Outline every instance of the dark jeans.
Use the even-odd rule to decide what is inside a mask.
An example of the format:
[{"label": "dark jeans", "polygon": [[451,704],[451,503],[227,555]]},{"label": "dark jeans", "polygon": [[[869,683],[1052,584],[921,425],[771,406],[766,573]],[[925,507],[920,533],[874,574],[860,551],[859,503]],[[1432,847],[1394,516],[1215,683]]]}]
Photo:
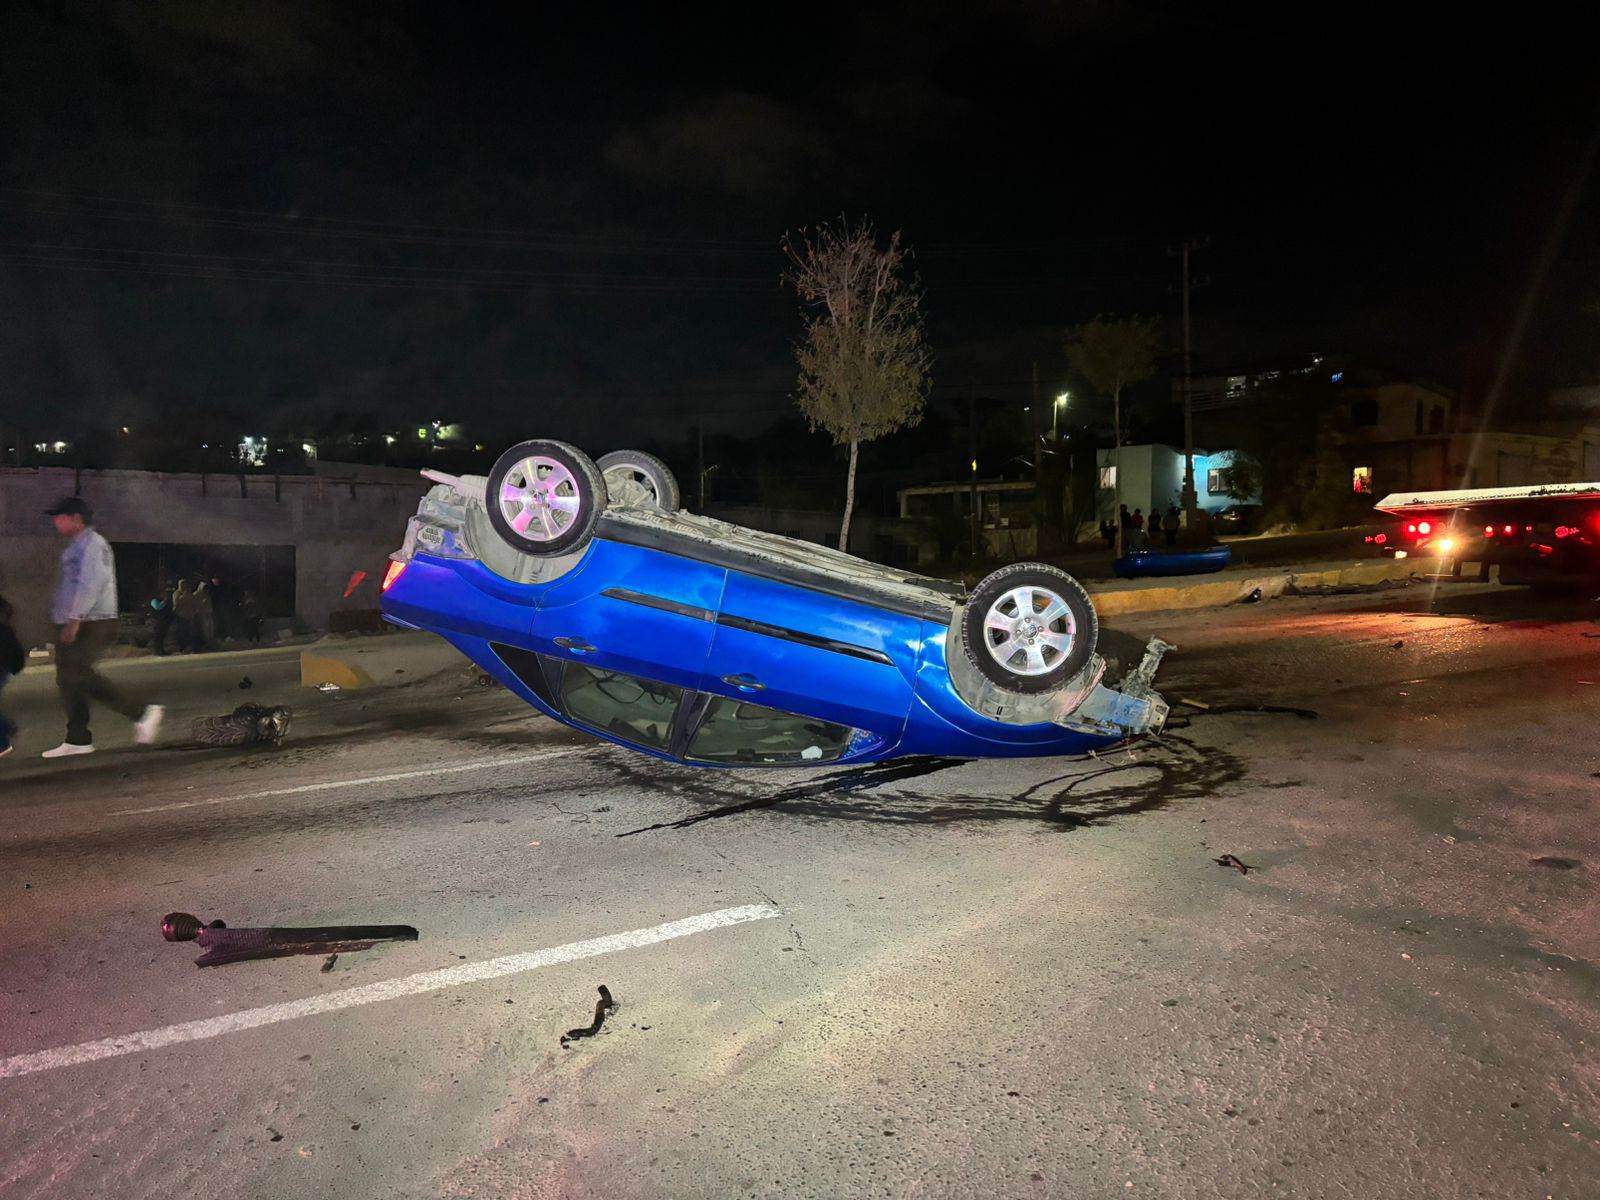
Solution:
[{"label": "dark jeans", "polygon": [[[0,710],[0,752],[10,747],[17,731],[15,723],[8,718],[4,712]],[[7,671],[0,669],[0,693],[3,693],[5,686],[11,677]]]},{"label": "dark jeans", "polygon": [[95,669],[96,661],[117,638],[120,623],[115,619],[81,622],[75,641],[63,645],[57,626],[56,657],[57,684],[68,721],[66,742],[81,745],[93,744],[90,726],[90,701],[95,700],[133,721],[142,717],[144,705],[131,700]]}]

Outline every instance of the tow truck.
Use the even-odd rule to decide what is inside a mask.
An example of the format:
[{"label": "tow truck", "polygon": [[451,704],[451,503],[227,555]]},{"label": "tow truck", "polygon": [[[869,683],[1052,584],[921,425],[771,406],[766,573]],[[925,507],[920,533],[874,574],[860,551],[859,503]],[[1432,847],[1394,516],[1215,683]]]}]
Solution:
[{"label": "tow truck", "polygon": [[1399,522],[1378,549],[1399,555],[1431,555],[1446,561],[1453,576],[1461,577],[1463,564],[1477,563],[1479,579],[1487,580],[1496,566],[1501,584],[1530,586],[1545,591],[1600,584],[1600,481],[1490,488],[1392,493],[1374,507]]}]

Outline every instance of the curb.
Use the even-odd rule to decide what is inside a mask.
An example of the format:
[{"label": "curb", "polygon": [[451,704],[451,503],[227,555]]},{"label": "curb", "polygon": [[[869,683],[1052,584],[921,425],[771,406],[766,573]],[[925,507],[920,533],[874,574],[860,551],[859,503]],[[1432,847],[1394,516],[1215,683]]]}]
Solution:
[{"label": "curb", "polygon": [[311,687],[332,684],[340,690],[357,690],[418,681],[465,660],[453,645],[438,636],[419,632],[395,634],[377,639],[324,638],[303,648],[299,655],[301,687]]},{"label": "curb", "polygon": [[1362,560],[1309,570],[1290,569],[1267,572],[1193,577],[1191,582],[1108,581],[1085,585],[1101,618],[1135,613],[1215,607],[1242,602],[1259,588],[1261,600],[1279,597],[1292,588],[1319,588],[1367,585],[1405,580],[1439,570],[1441,559]]}]

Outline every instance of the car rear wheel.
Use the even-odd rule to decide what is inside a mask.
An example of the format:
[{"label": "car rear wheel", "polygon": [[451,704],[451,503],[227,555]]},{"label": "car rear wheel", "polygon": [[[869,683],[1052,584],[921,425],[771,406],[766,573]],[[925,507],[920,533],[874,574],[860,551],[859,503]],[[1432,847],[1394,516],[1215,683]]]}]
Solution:
[{"label": "car rear wheel", "polygon": [[491,525],[504,541],[518,551],[542,558],[574,551],[588,542],[607,503],[606,482],[596,463],[576,447],[559,441],[536,439],[517,444],[500,456],[489,476],[486,488],[486,507]]},{"label": "car rear wheel", "polygon": [[626,508],[648,508],[675,513],[681,506],[679,486],[671,470],[657,457],[638,450],[619,450],[603,455],[596,464],[604,475],[610,506]]},{"label": "car rear wheel", "polygon": [[1020,563],[997,570],[979,583],[969,595],[962,619],[963,647],[971,663],[985,679],[1006,690],[1021,694],[1043,694],[1066,684],[1084,668],[1094,651],[1098,630],[1097,616],[1085,590],[1069,574],[1041,563]]}]

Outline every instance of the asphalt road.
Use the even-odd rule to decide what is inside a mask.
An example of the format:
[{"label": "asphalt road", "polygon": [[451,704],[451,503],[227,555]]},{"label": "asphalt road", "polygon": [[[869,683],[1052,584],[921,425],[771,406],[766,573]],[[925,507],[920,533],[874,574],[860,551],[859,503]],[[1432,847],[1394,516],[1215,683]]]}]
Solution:
[{"label": "asphalt road", "polygon": [[[0,1196],[163,1197],[1148,1196],[1171,1197],[1594,1197],[1600,1177],[1600,907],[1596,901],[1600,609],[1475,588],[1274,602],[1127,622],[1180,644],[1161,672],[1167,696],[1209,704],[1156,741],[1087,761],[908,762],[857,770],[715,773],[664,767],[551,726],[462,671],[376,693],[295,694],[286,659],[265,656],[251,697],[295,699],[295,732],[282,751],[199,750],[176,740],[150,751],[113,744],[86,761],[0,763]],[[422,938],[347,955],[194,968],[195,947],[162,943],[157,923],[172,908],[236,923],[411,922]],[[238,702],[232,672],[200,662],[140,668],[191,712]],[[621,1004],[595,1037],[560,1045],[562,1032],[590,1023],[601,982]],[[1290,706],[1316,715],[1218,711],[1232,704]]]}]

